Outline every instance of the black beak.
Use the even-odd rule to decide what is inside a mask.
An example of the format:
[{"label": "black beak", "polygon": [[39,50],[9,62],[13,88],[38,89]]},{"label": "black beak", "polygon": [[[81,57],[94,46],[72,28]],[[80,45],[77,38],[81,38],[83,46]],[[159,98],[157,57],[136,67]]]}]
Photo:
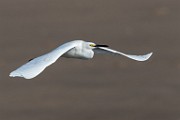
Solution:
[{"label": "black beak", "polygon": [[110,47],[107,45],[97,45],[99,44],[95,45],[95,47]]}]

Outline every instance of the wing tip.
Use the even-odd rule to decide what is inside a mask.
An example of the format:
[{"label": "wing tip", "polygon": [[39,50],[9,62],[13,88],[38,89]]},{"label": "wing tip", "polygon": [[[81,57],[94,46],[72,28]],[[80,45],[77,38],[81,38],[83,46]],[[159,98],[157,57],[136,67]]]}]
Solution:
[{"label": "wing tip", "polygon": [[147,60],[152,56],[153,52],[151,52],[145,55],[144,56],[144,60],[141,61],[146,61]]},{"label": "wing tip", "polygon": [[147,54],[147,57],[148,59],[152,56],[153,52],[151,52]]},{"label": "wing tip", "polygon": [[10,73],[9,76],[10,77],[21,77],[27,79],[32,79],[24,76],[20,73],[16,71],[14,71]]},{"label": "wing tip", "polygon": [[8,75],[11,77],[23,77],[21,74],[15,71],[12,72]]}]

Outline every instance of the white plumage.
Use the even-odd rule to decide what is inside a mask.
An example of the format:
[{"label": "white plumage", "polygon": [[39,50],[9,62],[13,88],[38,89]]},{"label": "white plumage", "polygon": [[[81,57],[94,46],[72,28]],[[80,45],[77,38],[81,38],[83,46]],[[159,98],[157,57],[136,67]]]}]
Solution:
[{"label": "white plumage", "polygon": [[109,46],[105,45],[98,45],[94,43],[90,42],[86,42],[82,40],[75,40],[66,43],[60,46],[48,53],[41,56],[35,58],[31,60],[25,64],[21,66],[12,72],[10,73],[10,77],[23,77],[26,79],[31,79],[35,77],[41,73],[44,69],[55,62],[58,58],[62,56],[63,57],[75,58],[82,59],[89,59],[93,58],[94,54],[99,54],[97,53],[103,54],[107,54],[122,55],[131,59],[138,61],[145,61],[150,58],[150,57],[152,54],[152,52],[148,54],[144,55],[130,55],[107,48]]}]

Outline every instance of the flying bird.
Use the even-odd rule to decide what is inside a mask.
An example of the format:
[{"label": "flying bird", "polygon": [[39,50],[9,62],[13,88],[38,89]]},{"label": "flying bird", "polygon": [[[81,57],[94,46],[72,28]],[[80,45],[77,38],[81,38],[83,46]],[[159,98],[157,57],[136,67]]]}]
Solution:
[{"label": "flying bird", "polygon": [[65,43],[62,45],[51,51],[50,52],[35,58],[31,59],[25,64],[21,66],[15,70],[11,72],[9,76],[12,77],[22,77],[26,79],[31,79],[35,77],[41,73],[44,69],[52,64],[60,57],[72,58],[83,59],[87,59],[85,60],[92,59],[95,53],[96,54],[108,54],[121,55],[137,61],[145,61],[149,59],[152,54],[152,52],[144,55],[131,55],[120,52],[112,49],[108,48],[108,45],[102,45],[96,44],[92,42],[88,42],[81,40],[75,40],[73,41],[72,41]]}]

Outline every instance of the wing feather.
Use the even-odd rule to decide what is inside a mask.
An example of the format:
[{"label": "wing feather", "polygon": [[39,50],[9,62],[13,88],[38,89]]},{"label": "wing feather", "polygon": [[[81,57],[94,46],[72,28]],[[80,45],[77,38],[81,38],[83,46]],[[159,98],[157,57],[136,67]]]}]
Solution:
[{"label": "wing feather", "polygon": [[31,60],[25,64],[21,66],[15,70],[11,72],[9,76],[12,77],[24,77],[26,79],[31,79],[35,77],[41,73],[45,68],[54,63],[57,59],[68,51],[74,48],[75,46],[76,48],[76,44],[74,44],[71,42],[67,43],[66,43],[62,45],[50,52],[41,56],[35,58]]},{"label": "wing feather", "polygon": [[104,47],[99,47],[94,49],[95,54],[111,54],[118,55],[122,55],[131,59],[138,61],[145,61],[149,59],[153,53],[152,52],[144,55],[131,55],[120,52],[115,50]]}]

